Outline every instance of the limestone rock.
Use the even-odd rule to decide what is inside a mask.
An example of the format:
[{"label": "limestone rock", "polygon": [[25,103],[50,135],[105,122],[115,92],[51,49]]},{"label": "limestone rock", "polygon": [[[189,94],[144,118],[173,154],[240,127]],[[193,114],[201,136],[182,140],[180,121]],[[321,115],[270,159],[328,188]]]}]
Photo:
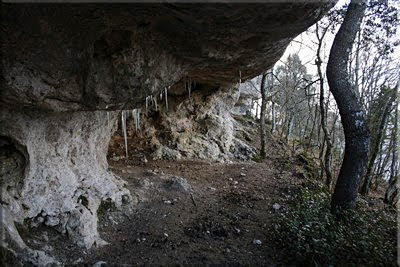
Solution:
[{"label": "limestone rock", "polygon": [[261,98],[261,94],[260,93],[251,83],[256,84],[254,80],[256,79],[256,78],[252,80],[254,81],[249,81],[241,84],[239,88],[239,97],[235,104],[235,105],[231,111],[233,114],[238,115],[244,115],[248,114],[251,110],[253,105],[253,101],[254,101]]},{"label": "limestone rock", "polygon": [[54,5],[32,4],[16,5],[8,4],[2,6],[2,36],[1,49],[8,52],[2,55],[3,76],[1,80],[1,102],[14,106],[19,105],[49,110],[87,110],[135,108],[143,104],[145,96],[162,91],[165,87],[172,86],[188,77],[200,84],[216,86],[235,83],[254,77],[274,64],[282,54],[290,40],[318,20],[335,2],[327,1],[259,4],[189,4],[185,3],[110,5]]},{"label": "limestone rock", "polygon": [[[106,152],[108,148],[108,143],[116,116],[113,116],[112,122],[108,123],[105,112],[71,112],[60,113],[28,112],[23,113],[2,109],[0,121],[0,139],[8,143],[8,148],[13,142],[15,152],[9,155],[15,159],[17,155],[23,156],[24,160],[18,161],[25,164],[22,171],[2,174],[1,179],[6,182],[2,184],[2,201],[1,208],[9,210],[10,220],[22,223],[26,220],[30,221],[34,224],[45,224],[56,228],[62,233],[66,233],[77,244],[88,249],[94,244],[98,245],[103,243],[97,231],[97,210],[103,201],[108,200],[114,202],[117,207],[122,205],[123,196],[129,197],[130,193],[124,187],[124,183],[107,170]],[[3,187],[11,182],[16,174],[20,175],[17,180],[19,185],[11,190]],[[9,231],[6,225],[2,224],[2,231]],[[5,150],[3,145],[0,150]]]},{"label": "limestone rock", "polygon": [[[236,137],[236,128],[243,132],[246,131],[241,128],[240,123],[235,121],[231,114],[232,109],[235,105],[240,93],[239,88],[237,86],[229,88],[222,88],[210,95],[203,91],[197,90],[193,91],[191,97],[179,102],[174,100],[174,96],[170,96],[171,102],[168,112],[162,103],[158,106],[158,110],[155,114],[153,106],[142,119],[143,127],[142,137],[146,140],[150,140],[155,147],[152,155],[152,159],[166,159],[171,160],[185,158],[192,158],[228,162],[230,159],[249,160],[256,154],[256,150],[241,138]],[[127,142],[137,142],[138,138],[132,138]]]},{"label": "limestone rock", "polygon": [[170,184],[170,188],[178,190],[183,192],[187,192],[191,190],[191,186],[190,185],[185,178],[177,176],[173,176],[168,182]]},{"label": "limestone rock", "polygon": [[181,154],[177,151],[173,149],[163,146],[159,146],[159,148],[154,151],[151,156],[153,160],[165,159],[166,160],[177,160],[181,159]]}]

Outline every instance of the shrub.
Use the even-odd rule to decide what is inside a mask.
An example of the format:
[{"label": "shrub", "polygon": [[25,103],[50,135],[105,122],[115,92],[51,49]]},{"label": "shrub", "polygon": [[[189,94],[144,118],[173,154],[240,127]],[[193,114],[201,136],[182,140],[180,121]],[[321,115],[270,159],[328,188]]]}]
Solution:
[{"label": "shrub", "polygon": [[354,210],[345,212],[340,220],[330,213],[330,194],[327,189],[315,183],[308,182],[295,197],[292,207],[285,213],[281,213],[274,224],[273,231],[276,245],[281,249],[287,263],[311,266],[353,266],[357,265],[364,266],[396,266],[396,217],[394,212],[385,210],[375,211],[366,209],[359,204]]}]

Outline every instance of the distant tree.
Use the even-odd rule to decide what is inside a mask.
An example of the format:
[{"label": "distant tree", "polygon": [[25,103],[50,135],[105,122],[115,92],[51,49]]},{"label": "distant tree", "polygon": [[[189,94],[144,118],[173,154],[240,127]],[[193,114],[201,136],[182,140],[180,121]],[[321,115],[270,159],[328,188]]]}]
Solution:
[{"label": "distant tree", "polygon": [[365,112],[362,107],[358,94],[357,89],[351,82],[351,78],[348,69],[350,54],[355,39],[360,27],[366,8],[366,1],[351,0],[342,24],[334,39],[327,66],[327,76],[330,89],[336,101],[341,116],[345,137],[345,149],[343,162],[338,176],[331,203],[332,211],[336,213],[341,209],[349,209],[354,207],[361,179],[368,159],[369,138],[369,133],[365,119]]},{"label": "distant tree", "polygon": [[278,82],[273,84],[276,91],[276,96],[274,93],[274,102],[278,104],[280,110],[279,114],[280,134],[281,138],[285,140],[288,143],[292,135],[297,136],[302,136],[301,132],[305,130],[301,127],[306,123],[309,112],[308,102],[309,98],[307,89],[315,82],[310,82],[312,77],[308,74],[307,69],[301,61],[298,54],[288,55],[287,60],[277,67],[274,75],[273,76]]},{"label": "distant tree", "polygon": [[361,187],[360,193],[363,195],[367,195],[369,191],[372,178],[373,169],[375,164],[375,161],[380,151],[381,144],[385,129],[385,125],[392,109],[393,104],[395,100],[397,90],[385,87],[382,87],[380,94],[371,106],[371,113],[369,123],[371,131],[371,143],[369,155],[369,159],[363,183]]},{"label": "distant tree", "polygon": [[324,88],[324,76],[322,72],[322,66],[321,49],[323,44],[323,40],[330,26],[322,27],[322,31],[320,33],[320,28],[318,22],[316,25],[316,35],[318,42],[316,57],[316,63],[319,80],[320,94],[320,100],[319,104],[320,108],[321,128],[323,129],[324,137],[324,141],[326,145],[325,155],[323,160],[321,159],[323,168],[325,172],[326,178],[325,183],[329,189],[331,187],[333,179],[331,169],[331,159],[332,149],[333,145],[331,139],[327,126],[328,112],[325,108],[324,93],[325,95]]},{"label": "distant tree", "polygon": [[265,159],[266,155],[266,135],[265,137],[266,131],[265,122],[266,104],[267,100],[266,99],[266,81],[267,73],[263,71],[262,75],[260,87],[261,97],[262,100],[260,114],[260,136],[261,140],[260,155],[261,159]]},{"label": "distant tree", "polygon": [[398,139],[397,141],[398,135],[398,126],[399,120],[398,122],[399,108],[398,110],[399,104],[399,87],[400,79],[396,87],[396,97],[394,113],[394,119],[392,133],[391,137],[392,149],[392,160],[390,169],[390,173],[389,184],[385,194],[385,202],[393,206],[398,205],[400,196],[399,187],[399,174],[398,149]]}]

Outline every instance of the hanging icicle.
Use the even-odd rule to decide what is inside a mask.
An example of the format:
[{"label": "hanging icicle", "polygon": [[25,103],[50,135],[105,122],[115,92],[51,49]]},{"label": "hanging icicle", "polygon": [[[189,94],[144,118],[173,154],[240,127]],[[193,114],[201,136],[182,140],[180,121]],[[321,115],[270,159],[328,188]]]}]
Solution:
[{"label": "hanging icicle", "polygon": [[240,69],[238,72],[239,72],[239,85],[241,85],[242,81],[242,77]]},{"label": "hanging icicle", "polygon": [[141,109],[139,108],[136,113],[137,113],[137,118],[136,119],[137,123],[137,127],[139,131],[141,130],[140,123],[140,113]]},{"label": "hanging icicle", "polygon": [[125,149],[126,159],[128,159],[128,150],[127,137],[126,120],[126,111],[122,110],[124,111],[121,111],[121,122],[123,135],[124,139]]},{"label": "hanging icicle", "polygon": [[[107,115],[107,125],[109,125],[110,121],[110,116],[109,111],[106,111]],[[107,110],[109,106],[107,104],[105,108],[107,109],[105,110]]]},{"label": "hanging icicle", "polygon": [[132,116],[135,127],[135,131],[137,131],[137,126],[136,121],[137,123],[136,118],[136,111],[138,110],[134,109],[132,111]]},{"label": "hanging icicle", "polygon": [[166,86],[164,89],[165,98],[166,108],[167,112],[168,110],[168,101],[167,97],[168,89]]},{"label": "hanging icicle", "polygon": [[132,111],[132,115],[135,127],[135,131],[139,131],[140,129],[140,109],[133,109]]},{"label": "hanging icicle", "polygon": [[154,100],[155,110],[158,111],[157,101],[157,97],[156,96],[152,99]]}]

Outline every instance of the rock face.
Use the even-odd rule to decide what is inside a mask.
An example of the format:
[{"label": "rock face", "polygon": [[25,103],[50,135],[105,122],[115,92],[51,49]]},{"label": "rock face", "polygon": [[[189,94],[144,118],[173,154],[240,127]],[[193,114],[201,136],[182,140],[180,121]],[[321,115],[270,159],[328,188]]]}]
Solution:
[{"label": "rock face", "polygon": [[[1,4],[1,53],[2,74],[0,78],[0,156],[2,160],[1,178],[2,240],[2,247],[7,249],[7,254],[41,265],[50,261],[45,255],[27,248],[14,225],[14,221],[34,225],[45,224],[67,233],[78,245],[86,247],[102,243],[97,231],[97,210],[103,200],[120,206],[123,198],[129,199],[129,193],[123,187],[123,183],[107,170],[106,154],[115,114],[108,119],[106,113],[92,111],[130,109],[143,106],[146,96],[157,95],[166,88],[175,93],[183,90],[189,81],[196,90],[209,92],[210,96],[219,88],[228,88],[239,81],[254,77],[272,65],[280,57],[290,40],[320,18],[333,2],[264,4],[165,4],[89,5]],[[227,144],[233,140],[231,134],[211,126],[214,120],[227,129],[233,127],[216,105],[213,113],[208,113],[206,104],[196,121],[211,121],[208,131],[197,135],[211,134],[226,142],[214,142],[207,157],[213,154],[212,150],[228,150]],[[181,114],[190,115],[192,111],[188,104]],[[181,132],[178,123],[174,122],[176,132]],[[177,137],[183,139],[179,143],[186,142],[184,134]],[[179,117],[183,124],[185,118]]]},{"label": "rock face", "polygon": [[[229,161],[233,159],[249,160],[256,154],[256,150],[243,140],[242,132],[246,135],[249,129],[244,129],[240,122],[234,119],[231,112],[237,104],[239,99],[247,99],[247,95],[240,97],[242,87],[238,84],[230,88],[221,88],[217,91],[197,90],[192,91],[189,98],[187,92],[180,93],[174,90],[170,91],[168,97],[168,110],[166,109],[165,96],[163,96],[163,101],[158,103],[156,112],[154,104],[149,104],[147,110],[142,108],[141,129],[137,134],[132,130],[128,132],[128,147],[139,147],[147,140],[151,140],[150,149],[154,151],[151,155],[152,159],[174,160],[183,158],[194,159],[201,159],[217,161]],[[129,117],[128,128],[134,128],[133,123]]]},{"label": "rock face", "polygon": [[261,95],[259,91],[250,83],[251,81],[244,83],[239,87],[239,94],[240,92],[239,98],[234,107],[231,111],[233,114],[240,115],[245,115],[249,113],[253,107],[253,101],[254,101],[261,98]]},{"label": "rock face", "polygon": [[305,3],[257,4],[152,4],[116,5],[22,5],[2,4],[2,56],[3,76],[1,80],[1,101],[7,105],[31,107],[55,111],[72,110],[126,109],[138,106],[143,102],[146,95],[153,94],[188,78],[200,84],[217,86],[234,83],[254,77],[277,61],[292,38],[304,30],[318,19],[333,3],[313,2]]},{"label": "rock face", "polygon": [[[67,234],[76,244],[86,248],[105,243],[99,236],[97,230],[97,211],[101,204],[111,202],[117,207],[121,206],[123,201],[128,201],[130,197],[129,191],[124,188],[124,183],[107,170],[106,152],[117,112],[113,112],[108,122],[107,112],[79,112],[45,113],[39,111],[33,112],[17,113],[3,109],[1,113],[0,143],[1,167],[2,172],[1,181],[2,191],[1,198],[2,219],[7,221],[2,225],[5,229],[7,239],[12,239],[16,232],[15,222],[30,228],[42,224],[56,228],[60,233]],[[15,254],[22,248],[17,248]],[[22,249],[29,249],[23,245]]]}]

